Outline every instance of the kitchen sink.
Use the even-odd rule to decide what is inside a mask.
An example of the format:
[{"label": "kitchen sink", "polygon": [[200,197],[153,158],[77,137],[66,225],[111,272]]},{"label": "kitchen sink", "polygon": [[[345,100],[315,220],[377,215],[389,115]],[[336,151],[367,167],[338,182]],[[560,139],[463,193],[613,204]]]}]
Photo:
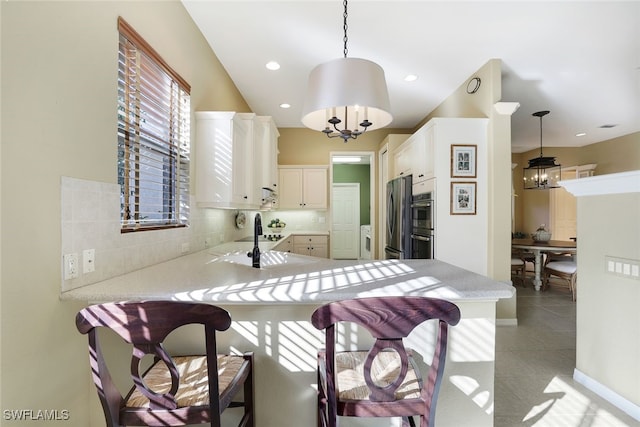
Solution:
[{"label": "kitchen sink", "polygon": [[[319,261],[311,257],[288,253],[288,252],[269,251],[261,253],[260,262],[261,268],[271,268],[295,264],[306,264]],[[247,256],[247,252],[235,252],[230,254],[224,255],[218,258],[217,261],[239,264],[251,267],[252,265],[252,258]]]},{"label": "kitchen sink", "polygon": [[[283,237],[281,236],[277,237],[275,236],[271,236],[261,235],[258,238],[258,242],[276,241]],[[253,242],[254,240],[254,236],[248,236],[243,238],[235,240],[237,242]]]}]

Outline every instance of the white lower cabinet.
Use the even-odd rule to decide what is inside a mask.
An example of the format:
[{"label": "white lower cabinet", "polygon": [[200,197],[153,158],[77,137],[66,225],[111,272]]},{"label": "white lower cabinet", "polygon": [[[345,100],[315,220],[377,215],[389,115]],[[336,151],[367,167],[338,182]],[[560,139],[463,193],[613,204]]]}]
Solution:
[{"label": "white lower cabinet", "polygon": [[298,254],[325,258],[329,258],[329,248],[328,250],[329,237],[325,235],[290,235],[276,244],[272,249],[277,251],[294,253]]},{"label": "white lower cabinet", "polygon": [[328,247],[328,236],[322,235],[293,235],[293,253],[324,258],[329,258]]}]

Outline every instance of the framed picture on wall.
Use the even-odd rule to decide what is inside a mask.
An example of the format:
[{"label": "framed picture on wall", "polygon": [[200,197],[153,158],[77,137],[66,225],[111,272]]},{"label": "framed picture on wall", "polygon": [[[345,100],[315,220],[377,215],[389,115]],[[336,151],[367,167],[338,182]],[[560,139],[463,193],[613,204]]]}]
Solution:
[{"label": "framed picture on wall", "polygon": [[476,215],[476,182],[451,182],[451,206],[450,211],[451,215]]},{"label": "framed picture on wall", "polygon": [[451,145],[451,178],[476,178],[476,153],[477,145]]}]

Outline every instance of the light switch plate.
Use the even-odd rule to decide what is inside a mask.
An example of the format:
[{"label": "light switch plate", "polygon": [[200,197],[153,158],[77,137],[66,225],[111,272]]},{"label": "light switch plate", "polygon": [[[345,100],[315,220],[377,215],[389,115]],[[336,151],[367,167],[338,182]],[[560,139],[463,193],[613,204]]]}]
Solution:
[{"label": "light switch plate", "polygon": [[628,259],[610,256],[605,256],[605,271],[609,274],[632,279],[640,280],[640,260]]}]

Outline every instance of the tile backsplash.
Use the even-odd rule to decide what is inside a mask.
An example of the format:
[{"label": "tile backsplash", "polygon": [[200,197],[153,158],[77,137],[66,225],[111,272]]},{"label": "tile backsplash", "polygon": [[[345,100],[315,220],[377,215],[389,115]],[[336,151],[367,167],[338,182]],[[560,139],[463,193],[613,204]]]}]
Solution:
[{"label": "tile backsplash", "polygon": [[[191,197],[191,204],[189,226],[183,228],[127,233],[120,233],[120,186],[115,184],[61,177],[61,265],[64,254],[78,254],[78,278],[63,280],[64,265],[61,269],[61,291],[65,291],[101,281],[213,246],[247,236],[252,234],[251,221],[256,211],[245,211],[248,220],[245,229],[239,229],[234,225],[238,210],[206,209],[196,208],[195,198]],[[267,225],[271,219],[277,218],[287,223],[286,232],[305,231],[328,231],[326,211],[262,211],[263,225]],[[95,271],[83,274],[83,250],[95,249]]]},{"label": "tile backsplash", "polygon": [[[78,278],[67,280],[61,275],[62,291],[101,281],[190,253],[247,235],[249,230],[240,230],[235,227],[236,210],[201,209],[195,208],[195,201],[192,196],[189,226],[183,228],[127,233],[120,233],[120,187],[116,184],[90,181],[67,177],[61,177],[61,231],[62,254],[78,253]],[[95,271],[87,274],[82,273],[82,252],[87,249],[95,249]]]}]

